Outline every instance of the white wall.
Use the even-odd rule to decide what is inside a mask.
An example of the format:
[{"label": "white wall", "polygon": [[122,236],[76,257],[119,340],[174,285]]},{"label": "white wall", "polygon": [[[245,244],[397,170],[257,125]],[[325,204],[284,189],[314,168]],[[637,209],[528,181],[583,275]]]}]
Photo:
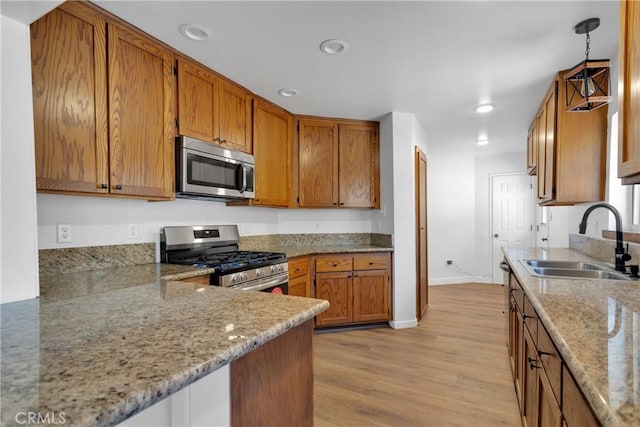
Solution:
[{"label": "white wall", "polygon": [[[474,154],[448,153],[427,154],[428,176],[428,219],[429,285],[468,282],[474,274],[476,238],[475,229],[475,159]],[[446,265],[446,259],[454,260],[453,265]]]},{"label": "white wall", "polygon": [[1,215],[0,238],[1,242],[0,265],[0,301],[3,303],[36,297],[39,292],[37,254],[34,143],[32,113],[29,26],[17,22],[2,15],[1,20],[1,98],[1,116],[2,120],[1,141]]}]

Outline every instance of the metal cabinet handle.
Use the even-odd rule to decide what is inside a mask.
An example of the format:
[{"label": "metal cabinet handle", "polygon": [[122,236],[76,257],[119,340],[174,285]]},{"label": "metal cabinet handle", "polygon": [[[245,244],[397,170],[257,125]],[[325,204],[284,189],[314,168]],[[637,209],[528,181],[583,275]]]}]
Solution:
[{"label": "metal cabinet handle", "polygon": [[541,241],[545,242],[548,241],[548,238],[544,237],[540,239],[542,240]]},{"label": "metal cabinet handle", "polygon": [[535,363],[537,360],[528,356],[527,358],[529,366],[531,370],[540,368],[540,366],[537,366]]},{"label": "metal cabinet handle", "polygon": [[108,189],[108,185],[105,183],[101,183],[103,184],[99,184],[98,187],[98,188],[103,189]]},{"label": "metal cabinet handle", "polygon": [[227,141],[225,138],[224,140],[220,140],[220,144],[226,144],[227,142]]},{"label": "metal cabinet handle", "polygon": [[117,190],[121,190],[123,189],[122,185],[118,184],[119,185],[115,185],[115,189]]},{"label": "metal cabinet handle", "polygon": [[221,141],[219,137],[217,137],[212,141],[220,143]]}]

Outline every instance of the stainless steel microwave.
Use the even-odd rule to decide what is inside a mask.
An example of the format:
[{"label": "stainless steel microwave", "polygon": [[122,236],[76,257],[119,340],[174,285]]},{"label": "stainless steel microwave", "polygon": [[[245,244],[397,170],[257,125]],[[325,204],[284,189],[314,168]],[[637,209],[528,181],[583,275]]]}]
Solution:
[{"label": "stainless steel microwave", "polygon": [[253,155],[222,147],[213,143],[198,140],[180,135],[176,140],[176,196],[183,198],[205,198],[223,200],[251,199],[255,197],[255,163]]}]

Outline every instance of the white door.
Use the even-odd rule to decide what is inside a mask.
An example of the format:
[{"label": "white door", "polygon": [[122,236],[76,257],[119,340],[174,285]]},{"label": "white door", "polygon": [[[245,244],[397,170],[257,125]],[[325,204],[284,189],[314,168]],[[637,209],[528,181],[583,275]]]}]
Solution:
[{"label": "white door", "polygon": [[503,274],[498,265],[503,257],[501,246],[508,244],[519,244],[525,246],[530,246],[532,226],[531,217],[532,190],[529,176],[525,174],[511,174],[507,175],[495,175],[491,177],[492,212],[491,216],[492,226],[491,232],[492,238],[492,257],[493,283],[503,283]]}]

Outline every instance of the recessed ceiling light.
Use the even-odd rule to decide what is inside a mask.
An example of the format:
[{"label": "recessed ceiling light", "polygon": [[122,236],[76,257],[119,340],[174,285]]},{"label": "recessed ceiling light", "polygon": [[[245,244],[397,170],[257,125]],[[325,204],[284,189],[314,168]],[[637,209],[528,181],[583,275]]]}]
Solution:
[{"label": "recessed ceiling light", "polygon": [[482,139],[478,139],[477,144],[479,146],[484,146],[489,144],[489,140],[486,138],[480,138]]},{"label": "recessed ceiling light", "polygon": [[491,104],[481,104],[476,108],[476,112],[479,113],[486,113],[491,112],[494,108],[495,107]]},{"label": "recessed ceiling light", "polygon": [[348,49],[348,43],[344,41],[336,39],[330,39],[323,41],[320,45],[320,50],[324,53],[331,55],[341,54]]},{"label": "recessed ceiling light", "polygon": [[295,89],[288,88],[279,89],[277,93],[281,96],[289,98],[297,96],[299,93],[299,91]]},{"label": "recessed ceiling light", "polygon": [[180,26],[180,33],[184,36],[192,40],[197,41],[204,41],[210,39],[212,34],[210,30],[202,25],[194,24],[184,24]]}]

